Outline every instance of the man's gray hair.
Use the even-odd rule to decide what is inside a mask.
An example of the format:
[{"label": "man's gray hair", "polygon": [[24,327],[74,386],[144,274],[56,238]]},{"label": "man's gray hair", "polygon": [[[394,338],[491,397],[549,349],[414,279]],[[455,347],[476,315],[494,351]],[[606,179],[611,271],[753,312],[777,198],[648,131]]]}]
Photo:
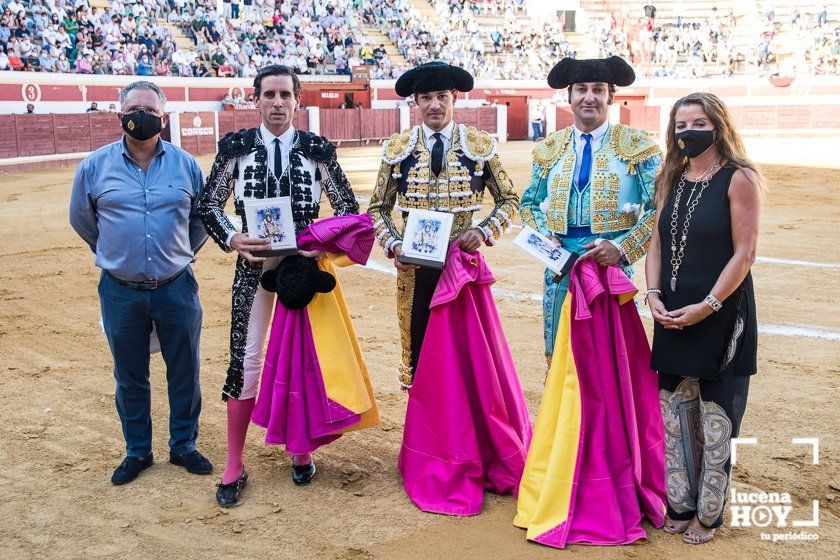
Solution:
[{"label": "man's gray hair", "polygon": [[119,96],[120,108],[124,106],[127,95],[134,90],[150,90],[155,92],[161,103],[161,109],[165,106],[167,100],[161,88],[152,82],[144,80],[139,80],[130,84],[121,90]]}]

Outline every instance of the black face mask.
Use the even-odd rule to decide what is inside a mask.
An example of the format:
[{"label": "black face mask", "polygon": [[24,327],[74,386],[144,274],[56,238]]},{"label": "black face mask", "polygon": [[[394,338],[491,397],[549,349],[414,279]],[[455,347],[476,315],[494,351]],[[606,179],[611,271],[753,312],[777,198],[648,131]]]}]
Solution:
[{"label": "black face mask", "polygon": [[122,128],[128,135],[140,141],[144,141],[153,137],[161,131],[162,125],[162,117],[153,115],[142,111],[137,111],[122,116]]},{"label": "black face mask", "polygon": [[675,136],[677,141],[677,145],[688,158],[693,158],[698,156],[707,150],[714,142],[714,130],[696,130],[692,129],[679,132]]}]

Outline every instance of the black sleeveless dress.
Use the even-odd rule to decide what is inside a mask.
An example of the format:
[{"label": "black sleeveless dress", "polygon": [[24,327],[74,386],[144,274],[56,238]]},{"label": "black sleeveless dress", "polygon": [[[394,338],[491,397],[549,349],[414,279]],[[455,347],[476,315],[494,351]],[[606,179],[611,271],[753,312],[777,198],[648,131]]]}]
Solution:
[{"label": "black sleeveless dress", "polygon": [[[757,320],[752,278],[749,272],[741,285],[724,301],[721,309],[695,325],[679,330],[668,330],[656,323],[654,329],[651,368],[661,373],[686,377],[717,379],[730,376],[747,376],[755,374],[757,369]],[[676,184],[661,211],[658,227],[661,247],[661,278],[659,283],[665,308],[670,311],[701,302],[710,292],[734,252],[728,191],[736,167],[724,167],[713,176],[693,212],[688,229],[686,247],[677,280],[676,291],[671,291],[671,218],[674,207]],[[687,180],[681,197],[677,221],[677,239],[681,236],[693,182]],[[701,190],[698,183],[695,195]]]}]

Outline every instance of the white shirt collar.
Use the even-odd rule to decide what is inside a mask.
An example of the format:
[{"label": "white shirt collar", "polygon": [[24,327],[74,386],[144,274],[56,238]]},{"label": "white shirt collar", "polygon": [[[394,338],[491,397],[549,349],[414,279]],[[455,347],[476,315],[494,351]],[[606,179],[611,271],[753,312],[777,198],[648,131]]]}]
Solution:
[{"label": "white shirt collar", "polygon": [[[603,137],[606,133],[610,123],[607,121],[594,130],[588,133],[592,135],[592,142],[596,144],[600,142]],[[577,126],[573,125],[575,135],[575,139],[578,143],[582,141],[582,135],[585,133],[578,129]]]},{"label": "white shirt collar", "polygon": [[[455,124],[453,120],[448,125],[439,131],[445,143],[451,140],[451,139]],[[421,126],[424,134],[425,141],[427,146],[432,142],[431,138],[436,132],[423,123]]]},{"label": "white shirt collar", "polygon": [[260,131],[261,137],[265,146],[268,147],[272,145],[275,138],[279,138],[281,146],[290,146],[294,137],[295,129],[293,125],[290,125],[286,131],[278,137],[268,130],[263,122],[260,126]]}]

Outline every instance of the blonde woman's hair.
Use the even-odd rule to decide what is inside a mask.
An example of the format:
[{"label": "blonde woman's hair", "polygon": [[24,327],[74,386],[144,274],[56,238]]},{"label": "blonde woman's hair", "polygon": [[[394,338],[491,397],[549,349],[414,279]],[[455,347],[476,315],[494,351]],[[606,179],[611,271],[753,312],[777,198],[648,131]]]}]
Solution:
[{"label": "blonde woman's hair", "polygon": [[655,181],[655,187],[657,206],[662,209],[675,184],[688,166],[688,159],[676,144],[675,118],[677,110],[682,106],[691,104],[700,106],[715,128],[715,145],[723,165],[732,165],[739,169],[746,168],[753,172],[757,185],[763,193],[766,188],[766,182],[760,170],[747,156],[741,137],[735,129],[732,117],[723,101],[712,93],[696,92],[685,96],[675,103],[670,113],[669,121],[666,131],[666,154],[661,171]]}]

